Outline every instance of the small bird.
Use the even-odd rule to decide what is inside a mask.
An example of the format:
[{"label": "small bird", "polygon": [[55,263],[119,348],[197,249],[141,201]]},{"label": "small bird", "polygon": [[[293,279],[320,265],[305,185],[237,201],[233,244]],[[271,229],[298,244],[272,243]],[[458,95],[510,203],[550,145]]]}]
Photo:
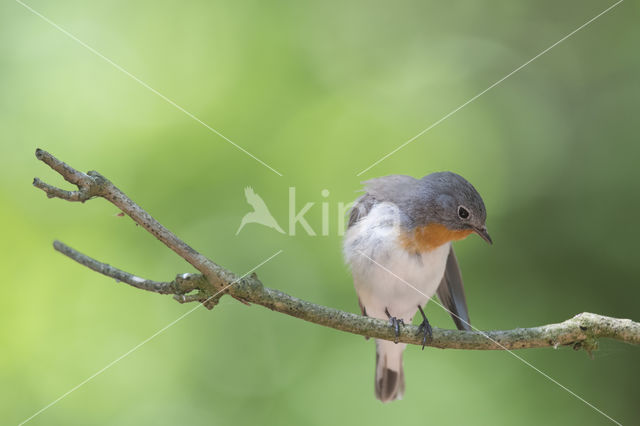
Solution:
[{"label": "small bird", "polygon": [[[460,175],[450,172],[437,172],[418,179],[404,175],[393,175],[371,179],[365,182],[365,194],[358,198],[351,209],[348,226],[343,243],[344,256],[351,269],[360,307],[363,315],[390,321],[398,338],[400,325],[410,323],[418,310],[422,316],[423,347],[431,336],[431,327],[422,308],[435,293],[450,313],[458,329],[467,330],[471,328],[461,274],[451,243],[476,233],[491,245],[492,241],[486,229],[486,212],[483,200],[474,187]],[[376,347],[375,396],[384,403],[402,398],[406,387],[401,356],[407,344],[377,339]]]},{"label": "small bird", "polygon": [[254,211],[248,213],[242,218],[241,223],[236,233],[236,236],[247,223],[258,223],[276,230],[281,233],[285,233],[284,232],[270,212],[263,199],[257,194],[254,191],[251,187],[245,187],[245,196],[248,203],[253,207]]}]

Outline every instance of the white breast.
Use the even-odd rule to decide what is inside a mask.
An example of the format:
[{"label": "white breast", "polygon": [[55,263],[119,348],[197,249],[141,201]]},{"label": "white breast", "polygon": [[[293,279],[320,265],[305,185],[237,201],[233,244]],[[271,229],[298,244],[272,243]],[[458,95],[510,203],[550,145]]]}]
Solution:
[{"label": "white breast", "polygon": [[407,252],[399,243],[401,211],[392,203],[379,203],[372,208],[368,215],[346,231],[344,242],[344,253],[346,261],[351,267],[357,294],[368,315],[375,318],[386,319],[385,307],[394,316],[409,322],[417,311],[419,305],[424,305],[435,293],[444,274],[450,243],[445,244],[430,251],[420,254]]}]

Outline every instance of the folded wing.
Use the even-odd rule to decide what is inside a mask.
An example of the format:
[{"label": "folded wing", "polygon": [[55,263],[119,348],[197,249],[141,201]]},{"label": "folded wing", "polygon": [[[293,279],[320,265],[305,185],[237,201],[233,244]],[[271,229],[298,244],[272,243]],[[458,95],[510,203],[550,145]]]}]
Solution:
[{"label": "folded wing", "polygon": [[438,288],[437,293],[438,297],[443,305],[450,313],[456,325],[459,330],[471,330],[470,321],[461,274],[457,259],[454,252],[453,247],[451,247],[447,262],[444,276]]}]

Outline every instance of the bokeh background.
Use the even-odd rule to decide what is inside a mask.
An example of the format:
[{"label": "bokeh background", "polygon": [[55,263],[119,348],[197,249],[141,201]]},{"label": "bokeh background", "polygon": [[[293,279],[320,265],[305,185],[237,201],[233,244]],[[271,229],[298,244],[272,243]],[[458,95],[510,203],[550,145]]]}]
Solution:
[{"label": "bokeh background", "polygon": [[[57,238],[101,260],[159,281],[193,269],[102,199],[81,205],[48,198],[30,185],[34,175],[67,188],[60,178],[33,157],[35,147],[45,148],[77,168],[99,170],[168,227],[214,261],[242,274],[282,248],[283,253],[257,271],[264,283],[310,301],[356,312],[357,304],[348,270],[342,262],[337,205],[355,199],[362,179],[396,173],[418,176],[449,169],[466,176],[485,197],[494,247],[474,237],[456,244],[474,325],[483,329],[523,327],[561,321],[583,311],[639,320],[639,126],[640,74],[638,3],[626,1],[362,176],[357,173],[612,4],[608,1],[483,1],[423,2],[172,1],[104,2],[31,0],[31,6],[282,173],[276,175],[14,1],[0,4],[0,199],[2,295],[0,299],[0,424],[19,423],[193,307],[137,290],[93,273],[56,253],[50,245]],[[200,308],[29,422],[34,425],[315,424],[609,424],[607,419],[507,353],[408,348],[405,357],[407,389],[404,401],[382,406],[373,396],[374,343],[360,338],[226,299],[212,312]],[[518,354],[623,424],[639,422],[639,348],[603,340],[593,359],[567,348],[522,351]],[[283,228],[287,225],[289,187],[296,187],[298,203],[315,202],[306,219],[319,233],[322,201],[330,203],[330,235],[310,237],[300,227],[295,237],[252,224],[235,236],[241,218],[249,209],[242,190],[248,185],[262,196]],[[431,303],[427,311],[436,326],[452,328],[452,320]]]}]

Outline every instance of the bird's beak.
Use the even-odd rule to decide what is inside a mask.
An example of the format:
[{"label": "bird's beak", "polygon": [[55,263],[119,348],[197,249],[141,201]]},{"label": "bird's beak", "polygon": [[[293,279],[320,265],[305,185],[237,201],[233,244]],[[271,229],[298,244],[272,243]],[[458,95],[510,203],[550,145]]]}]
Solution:
[{"label": "bird's beak", "polygon": [[492,239],[489,234],[486,228],[487,227],[477,228],[473,227],[473,231],[489,244],[493,244]]}]

